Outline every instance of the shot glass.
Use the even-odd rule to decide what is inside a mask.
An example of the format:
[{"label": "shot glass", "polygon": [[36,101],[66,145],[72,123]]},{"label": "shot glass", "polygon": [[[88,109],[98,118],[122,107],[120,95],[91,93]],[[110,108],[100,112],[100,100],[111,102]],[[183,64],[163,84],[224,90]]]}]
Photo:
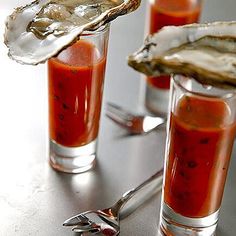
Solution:
[{"label": "shot glass", "polygon": [[[148,18],[149,24],[148,22],[149,27],[148,32],[152,34],[160,30],[162,27],[172,25],[176,26],[199,22],[201,11],[202,0],[149,0],[147,4]],[[147,77],[145,85],[145,106],[151,113],[163,116],[167,116],[169,98],[170,80],[170,76],[161,76],[157,77]]]},{"label": "shot glass", "polygon": [[187,236],[211,236],[215,234],[228,168],[236,131],[236,95],[234,92],[209,86],[204,86],[192,79],[176,75],[172,79],[166,144],[164,177],[160,223],[160,227],[161,235]]},{"label": "shot glass", "polygon": [[70,173],[78,173],[86,171],[93,167],[95,162],[98,134],[103,92],[103,88],[105,73],[108,41],[109,37],[109,26],[108,24],[95,31],[84,32],[76,42],[48,61],[48,82],[49,104],[49,133],[50,163],[53,168],[60,171]]}]

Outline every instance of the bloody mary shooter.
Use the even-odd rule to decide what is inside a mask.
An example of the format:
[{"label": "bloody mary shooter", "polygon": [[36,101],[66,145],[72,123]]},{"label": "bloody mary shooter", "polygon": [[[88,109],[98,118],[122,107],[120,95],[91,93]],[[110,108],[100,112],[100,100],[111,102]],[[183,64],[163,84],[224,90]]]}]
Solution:
[{"label": "bloody mary shooter", "polygon": [[[201,1],[199,0],[150,0],[149,7],[149,33],[151,34],[155,33],[163,27],[171,25],[177,26],[182,25],[198,22],[200,14],[201,8]],[[167,112],[168,103],[169,99],[170,77],[168,76],[161,76],[159,77],[146,77],[146,86],[145,105],[151,112],[165,115]]]},{"label": "bloody mary shooter", "polygon": [[108,25],[102,31],[84,33],[79,40],[53,58],[48,61],[49,115],[50,154],[50,162],[53,167],[64,172],[82,172],[92,167],[95,158],[96,146],[98,133],[103,91],[103,86],[105,74],[107,45],[108,37]]},{"label": "bloody mary shooter", "polygon": [[[236,118],[235,114],[236,98],[236,94],[228,91],[210,87],[205,88],[194,80],[190,80],[180,76],[175,76],[172,83],[171,104],[169,119],[165,159],[165,165],[164,190],[163,194],[161,227],[165,236],[171,233],[176,236],[183,235],[214,235],[225,184],[231,153],[236,132]],[[183,234],[186,230],[190,234]]]}]

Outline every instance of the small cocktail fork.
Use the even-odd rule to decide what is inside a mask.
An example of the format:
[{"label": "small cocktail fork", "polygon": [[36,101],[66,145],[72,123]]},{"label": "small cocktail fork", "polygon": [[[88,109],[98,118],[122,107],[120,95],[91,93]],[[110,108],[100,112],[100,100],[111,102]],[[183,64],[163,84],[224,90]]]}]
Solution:
[{"label": "small cocktail fork", "polygon": [[112,120],[117,124],[128,131],[131,134],[144,134],[148,133],[166,123],[166,118],[161,117],[157,117],[145,115],[136,115],[129,112],[123,108],[115,104],[108,102],[106,105],[105,110],[106,108],[105,113],[107,117],[108,117]]},{"label": "small cocktail fork", "polygon": [[150,185],[156,180],[155,183],[149,191],[145,194],[145,198],[143,198],[143,201],[139,201],[137,205],[132,211],[142,204],[144,201],[155,193],[161,190],[162,184],[163,169],[162,169],[156,173],[141,184],[137,187],[125,193],[114,205],[109,208],[103,209],[104,210],[87,211],[74,216],[66,220],[63,224],[63,226],[73,226],[72,231],[79,233],[82,235],[92,235],[97,234],[95,235],[115,236],[119,234],[120,230],[120,221],[121,211],[124,206],[134,195]]}]

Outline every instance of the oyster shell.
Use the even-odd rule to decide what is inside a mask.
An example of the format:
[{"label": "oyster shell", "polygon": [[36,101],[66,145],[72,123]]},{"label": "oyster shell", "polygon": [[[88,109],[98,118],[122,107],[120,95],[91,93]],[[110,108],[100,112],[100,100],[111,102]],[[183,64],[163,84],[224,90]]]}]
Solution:
[{"label": "oyster shell", "polygon": [[49,58],[55,55],[68,45],[74,42],[83,31],[88,30],[95,30],[118,17],[118,16],[123,15],[135,10],[140,4],[141,0],[37,0],[23,7],[18,7],[8,18],[6,22],[6,28],[4,38],[5,43],[9,49],[9,56],[13,59],[23,64],[36,64],[44,62]]},{"label": "oyster shell", "polygon": [[158,76],[162,74],[180,74],[192,77],[203,84],[207,84],[219,87],[229,88],[236,87],[236,22],[213,22],[215,23],[201,24],[194,24],[176,27],[177,26],[169,26],[165,27],[157,33],[147,38],[142,48],[128,58],[128,64],[135,69],[149,76]]}]

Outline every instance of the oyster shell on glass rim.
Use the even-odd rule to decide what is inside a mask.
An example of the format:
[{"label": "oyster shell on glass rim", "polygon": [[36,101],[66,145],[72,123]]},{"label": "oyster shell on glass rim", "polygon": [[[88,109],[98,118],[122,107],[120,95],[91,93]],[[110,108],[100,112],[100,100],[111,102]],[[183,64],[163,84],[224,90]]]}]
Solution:
[{"label": "oyster shell on glass rim", "polygon": [[90,31],[95,30],[118,17],[118,16],[126,14],[135,10],[139,7],[141,0],[36,0],[25,6],[16,8],[14,12],[9,16],[6,22],[6,26],[4,38],[5,43],[9,49],[9,56],[13,59],[23,64],[36,64],[45,62],[49,58],[60,52],[61,50],[75,41],[83,31],[90,30]]},{"label": "oyster shell on glass rim", "polygon": [[164,74],[180,74],[192,77],[201,83],[218,87],[229,88],[236,88],[236,22],[212,22],[214,23],[202,24],[194,24],[182,26],[169,26],[165,27],[157,33],[148,37],[140,50],[128,57],[128,64],[135,69],[149,76],[158,76]]}]

